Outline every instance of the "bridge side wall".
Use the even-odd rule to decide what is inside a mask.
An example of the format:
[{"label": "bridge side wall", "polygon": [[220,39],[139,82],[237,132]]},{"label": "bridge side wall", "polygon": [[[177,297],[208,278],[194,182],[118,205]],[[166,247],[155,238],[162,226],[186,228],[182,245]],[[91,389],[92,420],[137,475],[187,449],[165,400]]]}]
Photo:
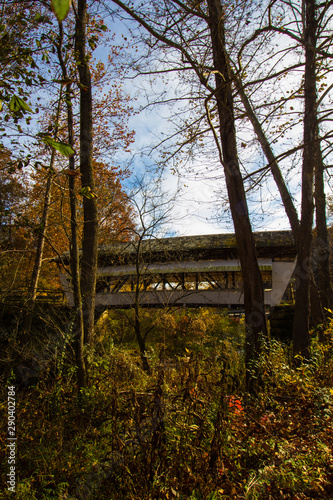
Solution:
[{"label": "bridge side wall", "polygon": [[[244,306],[244,301],[243,292],[239,290],[154,290],[140,292],[140,304],[143,306],[193,306]],[[278,261],[271,263],[272,267],[272,290],[265,290],[265,304],[269,306],[274,306],[279,305],[292,276],[295,266],[295,262]],[[122,292],[114,293],[104,292],[96,294],[96,306],[113,307],[130,307],[134,305],[135,296],[135,292]],[[73,298],[69,281],[67,276],[63,274],[60,277],[66,297],[70,306],[73,306]],[[228,261],[229,267],[234,263]],[[165,271],[171,270],[167,265]],[[234,265],[238,263],[235,260]],[[161,266],[158,271],[161,272]]]}]

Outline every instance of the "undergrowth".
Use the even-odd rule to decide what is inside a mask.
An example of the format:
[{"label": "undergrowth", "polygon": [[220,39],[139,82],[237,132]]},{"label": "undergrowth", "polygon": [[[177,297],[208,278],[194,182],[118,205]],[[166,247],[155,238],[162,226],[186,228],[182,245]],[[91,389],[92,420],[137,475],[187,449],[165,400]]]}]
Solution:
[{"label": "undergrowth", "polygon": [[[333,497],[333,360],[330,325],[325,344],[312,339],[312,361],[295,368],[289,366],[289,347],[277,341],[264,342],[256,372],[261,374],[261,389],[254,399],[245,393],[243,355],[240,340],[242,326],[239,321],[225,317],[214,318],[204,311],[203,317],[179,315],[175,324],[168,317],[158,324],[148,347],[148,355],[152,369],[151,377],[142,371],[138,353],[128,334],[118,330],[118,336],[104,332],[90,361],[90,387],[78,393],[75,372],[68,356],[54,377],[44,376],[34,387],[16,387],[16,415],[18,444],[16,461],[17,481],[15,494],[8,491],[6,484],[8,469],[6,450],[7,418],[2,419],[1,446],[5,454],[0,497],[22,500],[46,499],[147,500],[181,499],[186,500],[225,500],[229,499],[274,500],[328,499]],[[3,400],[0,411],[7,416],[7,388],[13,381],[10,375],[2,384]],[[163,325],[168,325],[173,340],[178,328],[179,337],[176,344],[168,338]]]}]

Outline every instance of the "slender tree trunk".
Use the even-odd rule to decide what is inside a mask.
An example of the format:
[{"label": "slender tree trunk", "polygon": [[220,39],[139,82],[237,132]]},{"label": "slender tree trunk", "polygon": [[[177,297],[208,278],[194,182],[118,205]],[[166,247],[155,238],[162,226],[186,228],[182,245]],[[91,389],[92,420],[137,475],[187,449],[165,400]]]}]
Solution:
[{"label": "slender tree trunk", "polygon": [[136,337],[139,347],[140,351],[140,355],[144,371],[148,374],[151,374],[151,370],[149,364],[146,351],[146,345],[144,337],[142,336],[142,332],[140,316],[139,305],[136,303],[134,307],[135,317],[135,322],[134,326]]},{"label": "slender tree trunk", "polygon": [[49,208],[51,200],[51,196],[53,180],[53,173],[51,169],[54,163],[55,151],[51,152],[50,170],[48,171],[44,197],[44,204],[42,216],[40,224],[41,229],[38,234],[36,253],[31,279],[28,299],[27,302],[27,313],[25,317],[23,328],[25,337],[29,335],[35,308],[36,298],[39,279],[42,265],[43,255],[48,224],[49,212]]},{"label": "slender tree trunk", "polygon": [[309,292],[310,288],[312,239],[312,231],[314,204],[313,193],[315,167],[318,162],[318,152],[316,142],[318,138],[317,109],[316,80],[316,34],[317,30],[316,13],[316,0],[305,0],[305,25],[304,32],[305,54],[305,69],[304,92],[305,107],[304,118],[304,144],[302,178],[302,196],[300,228],[297,243],[298,254],[296,268],[296,276],[297,280],[296,289],[295,311],[293,327],[293,348],[294,358],[299,355],[306,359],[310,358],[309,311],[310,299]]},{"label": "slender tree trunk", "polygon": [[[85,387],[88,383],[86,365],[84,354],[84,331],[83,310],[80,280],[80,264],[78,236],[77,205],[75,186],[75,161],[74,156],[69,158],[69,171],[68,178],[71,220],[71,232],[70,259],[74,305],[76,313],[75,331],[76,337],[76,361],[78,369],[78,383],[79,387]],[[71,99],[71,84],[68,84],[66,89],[67,99],[68,132],[69,144],[74,146],[73,119],[73,113]]]},{"label": "slender tree trunk", "polygon": [[87,58],[86,49],[87,5],[86,0],[78,0],[77,11],[75,41],[75,48],[77,56],[77,63],[80,80],[80,166],[83,200],[84,223],[83,230],[81,269],[81,290],[83,305],[84,331],[84,343],[92,345],[94,334],[94,323],[95,301],[98,243],[98,215],[97,202],[95,194],[95,186],[93,164],[92,160],[93,152],[92,94],[90,69]]},{"label": "slender tree trunk", "polygon": [[330,250],[326,212],[326,201],[324,185],[324,168],[320,144],[319,140],[317,143],[317,159],[315,175],[315,198],[316,220],[316,235],[314,243],[315,264],[317,268],[319,288],[321,301],[324,308],[324,315],[327,316],[327,309],[332,309],[333,301],[333,297],[330,276]]},{"label": "slender tree trunk", "polygon": [[[86,365],[84,355],[84,331],[83,316],[82,301],[80,283],[80,271],[79,244],[77,214],[77,203],[75,189],[75,184],[77,173],[75,170],[75,158],[74,155],[69,158],[69,166],[68,179],[71,222],[70,260],[74,306],[76,317],[74,328],[76,339],[75,345],[76,361],[78,372],[78,384],[79,388],[84,387],[88,384]],[[59,42],[57,46],[58,57],[61,68],[64,81],[69,81],[66,86],[67,130],[68,128],[68,144],[74,148],[74,127],[72,101],[72,90],[70,81],[67,74],[67,69],[63,57],[62,51],[63,31],[62,24],[59,22]]]},{"label": "slender tree trunk", "polygon": [[[35,307],[37,289],[42,265],[45,242],[48,226],[49,210],[52,194],[52,189],[54,174],[55,150],[52,149],[49,167],[47,175],[47,180],[45,190],[43,211],[40,226],[41,228],[38,234],[37,246],[33,270],[31,278],[29,294],[27,304],[28,311],[24,321],[23,329],[25,337],[29,335]],[[58,129],[57,124],[59,120],[62,97],[62,89],[60,92],[55,119],[56,125],[54,133],[54,139],[57,139]]]},{"label": "slender tree trunk", "polygon": [[140,314],[140,300],[141,292],[140,287],[142,283],[141,278],[141,269],[142,263],[140,258],[141,250],[141,245],[142,239],[140,238],[137,249],[136,254],[136,276],[135,293],[134,312],[135,316],[134,321],[134,328],[137,341],[139,346],[141,359],[143,368],[146,373],[150,374],[151,371],[147,357],[146,350],[146,344],[144,335],[142,334],[142,330]]},{"label": "slender tree trunk", "polygon": [[220,128],[220,135],[225,175],[230,205],[235,231],[239,257],[242,271],[244,287],[245,320],[247,332],[246,347],[246,358],[248,377],[248,387],[250,391],[253,381],[249,375],[249,369],[252,361],[256,360],[260,352],[260,334],[267,335],[263,285],[256,254],[255,244],[250,221],[243,181],[239,166],[237,150],[231,77],[225,47],[225,38],[223,16],[223,11],[220,0],[207,0],[209,12],[209,25],[211,33],[216,85],[216,95]]},{"label": "slender tree trunk", "polygon": [[[77,211],[77,205],[75,189],[75,175],[71,175],[70,172],[75,172],[75,161],[73,156],[69,160],[69,180],[68,178],[71,220],[71,234],[70,257],[71,270],[74,305],[76,313],[76,323],[75,327],[76,339],[76,361],[78,369],[78,383],[79,387],[85,387],[88,383],[86,365],[84,354],[84,330],[83,311],[81,291],[80,280],[80,266],[79,253],[78,234]],[[68,120],[69,144],[74,145],[73,134],[73,117],[71,101],[69,99],[67,104]],[[71,95],[70,83],[67,87],[67,97]]]},{"label": "slender tree trunk", "polygon": [[270,145],[260,123],[244,90],[242,84],[234,74],[235,85],[238,93],[244,106],[247,116],[251,122],[260,144],[269,164],[275,182],[277,186],[292,230],[295,238],[297,237],[299,226],[299,221],[298,214],[289,191],[286,185],[280,169]]}]

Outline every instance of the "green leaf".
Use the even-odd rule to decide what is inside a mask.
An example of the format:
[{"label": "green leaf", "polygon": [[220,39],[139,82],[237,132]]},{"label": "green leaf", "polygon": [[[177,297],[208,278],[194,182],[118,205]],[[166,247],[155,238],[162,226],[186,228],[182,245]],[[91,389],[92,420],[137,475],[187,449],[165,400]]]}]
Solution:
[{"label": "green leaf", "polygon": [[68,13],[70,8],[71,0],[51,0],[51,7],[59,22],[63,21],[66,17]]},{"label": "green leaf", "polygon": [[85,186],[80,189],[79,194],[88,199],[92,199],[97,197],[97,195],[93,192],[89,186]]},{"label": "green leaf", "polygon": [[32,111],[28,104],[22,99],[19,97],[15,95],[14,94],[10,100],[9,105],[9,107],[10,111],[15,112],[17,112],[21,110],[26,111],[32,113]]},{"label": "green leaf", "polygon": [[56,141],[50,137],[44,134],[38,134],[38,135],[44,143],[50,146],[54,149],[61,153],[63,155],[67,157],[69,157],[75,154],[75,151],[69,144],[61,142]]}]

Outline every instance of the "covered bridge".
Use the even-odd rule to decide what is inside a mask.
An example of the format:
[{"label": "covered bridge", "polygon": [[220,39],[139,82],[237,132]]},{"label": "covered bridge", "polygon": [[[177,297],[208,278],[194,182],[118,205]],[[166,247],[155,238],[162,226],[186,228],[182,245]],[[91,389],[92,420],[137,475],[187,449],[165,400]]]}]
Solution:
[{"label": "covered bridge", "polygon": [[[96,293],[96,306],[113,307],[132,307],[137,297],[141,306],[222,306],[232,308],[244,306],[244,299],[242,279],[235,234],[215,234],[213,235],[176,237],[117,243],[99,248],[98,259],[98,271]],[[258,260],[263,279],[265,294],[265,302],[267,306],[274,306],[280,303],[287,289],[295,267],[296,250],[291,231],[268,231],[254,233],[256,244]],[[62,271],[61,279],[69,304],[73,304],[69,275]],[[69,264],[69,254],[65,253],[62,259],[64,264]]]}]

